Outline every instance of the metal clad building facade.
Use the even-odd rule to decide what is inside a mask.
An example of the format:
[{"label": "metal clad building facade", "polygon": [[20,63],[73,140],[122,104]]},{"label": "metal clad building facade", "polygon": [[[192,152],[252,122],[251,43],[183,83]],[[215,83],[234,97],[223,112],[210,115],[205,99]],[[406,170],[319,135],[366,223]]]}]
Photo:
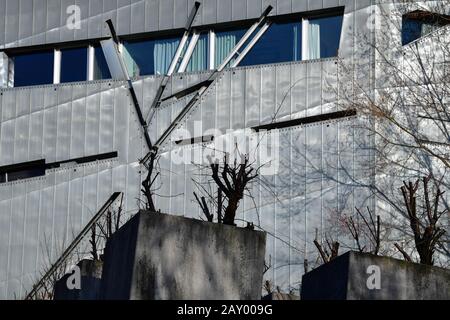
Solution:
[{"label": "metal clad building facade", "polygon": [[[101,80],[0,89],[0,167],[44,159],[47,164],[117,151],[117,157],[81,164],[74,163],[47,170],[43,176],[0,183],[0,299],[23,297],[36,281],[49,259],[54,261],[65,247],[114,191],[124,191],[125,197],[124,210],[130,214],[137,212],[140,186],[146,171],[138,163],[148,152],[139,123],[124,81]],[[364,87],[371,88],[375,74],[373,52],[359,42],[359,33],[373,37],[370,18],[374,8],[372,0],[203,0],[194,26],[214,25],[258,18],[268,4],[274,7],[271,16],[310,12],[330,8],[345,7],[338,55],[353,65],[352,73],[340,71],[338,58],[331,58],[241,67],[226,70],[184,121],[185,129],[194,130],[194,122],[201,123],[202,130],[212,128],[237,130],[266,124],[272,120],[283,121],[337,111],[339,106],[341,87],[349,87],[362,71],[370,75],[359,80]],[[352,211],[355,206],[372,205],[369,193],[334,182],[336,177],[344,178],[349,173],[355,180],[367,177],[361,168],[374,157],[361,146],[371,142],[355,130],[354,124],[360,121],[356,116],[282,129],[280,133],[280,161],[278,173],[265,178],[270,190],[259,182],[252,186],[253,199],[245,198],[239,209],[239,218],[254,221],[269,233],[267,245],[267,259],[271,259],[272,267],[264,277],[285,290],[298,290],[303,272],[304,258],[313,261],[318,257],[312,244],[317,228],[322,236],[329,226],[328,217],[336,212]],[[184,27],[194,0],[0,0],[0,49],[14,50],[36,46],[40,48],[66,42],[92,40],[110,37],[104,21],[112,18],[119,36],[141,33],[158,35]],[[157,205],[163,212],[199,218],[200,211],[192,196],[194,189],[191,179],[198,174],[198,167],[190,164],[175,164],[171,159],[177,147],[169,143],[164,146],[160,162],[162,179]],[[161,135],[187,101],[181,100],[161,106],[150,124],[150,135],[154,139]],[[133,78],[143,112],[147,116],[161,78],[158,74]],[[167,95],[206,79],[210,71],[174,74],[169,85]],[[68,30],[66,8],[76,4],[81,10],[81,29]],[[7,84],[7,70],[2,66],[2,84]],[[339,169],[339,163],[345,163],[348,170]],[[335,151],[339,148],[342,152],[338,158]]]}]

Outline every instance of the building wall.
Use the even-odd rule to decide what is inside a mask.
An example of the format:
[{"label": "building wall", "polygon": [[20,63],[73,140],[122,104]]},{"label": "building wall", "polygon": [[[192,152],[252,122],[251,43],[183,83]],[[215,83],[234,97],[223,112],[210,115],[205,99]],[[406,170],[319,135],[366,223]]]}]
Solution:
[{"label": "building wall", "polygon": [[[73,237],[114,191],[125,191],[124,210],[131,215],[137,210],[141,183],[145,172],[138,162],[148,151],[124,81],[100,81],[5,89],[0,89],[0,166],[45,158],[47,162],[60,161],[106,152],[118,151],[118,159],[50,170],[42,177],[0,184],[0,299],[24,296],[49,260],[54,261]],[[245,198],[240,208],[240,217],[254,222],[268,232],[267,259],[271,258],[272,267],[264,277],[286,290],[299,288],[305,258],[314,262],[318,257],[312,244],[317,229],[322,238],[332,226],[332,218],[338,212],[352,213],[354,207],[370,204],[370,195],[354,186],[352,180],[364,181],[367,177],[363,169],[372,156],[363,146],[372,143],[368,137],[354,128],[361,119],[350,118],[285,129],[280,134],[280,168],[277,175],[265,177],[266,181],[255,183],[252,188],[253,199]],[[204,0],[196,26],[258,17],[268,3],[274,4],[274,14],[285,14],[345,5],[345,14],[339,55],[352,66],[351,70],[343,69],[337,58],[239,68],[225,71],[187,118],[183,126],[192,129],[195,121],[201,121],[203,128],[238,129],[268,123],[278,106],[277,120],[287,120],[338,110],[342,90],[352,88],[355,80],[369,89],[373,82],[373,53],[361,39],[359,35],[371,35],[371,1],[349,0],[344,1],[330,0],[227,1]],[[108,36],[102,22],[111,17],[120,35],[167,30],[183,27],[193,1],[119,1],[17,1],[1,0],[0,5],[0,21],[4,17],[4,25],[0,23],[0,47],[8,48],[103,37]],[[190,164],[174,165],[171,159],[175,151],[173,144],[165,144],[160,162],[163,184],[158,192],[157,205],[162,211],[174,214],[198,217],[200,212],[193,200],[191,179],[198,175],[198,168]],[[133,80],[146,116],[160,80],[159,76],[149,76]],[[162,106],[150,126],[151,137],[159,136],[186,101]],[[81,5],[83,21],[81,30],[69,31],[65,26],[66,16],[63,8],[72,3]],[[206,78],[209,72],[174,75],[168,90],[169,94]],[[363,71],[370,76],[360,77]]]},{"label": "building wall", "polygon": [[[410,1],[402,3],[394,3],[397,1],[380,1],[376,8],[377,12],[377,26],[375,34],[378,49],[375,55],[375,94],[377,101],[383,101],[387,109],[392,108],[394,117],[401,124],[414,128],[424,141],[428,140],[435,143],[425,143],[424,147],[447,160],[448,150],[446,135],[442,133],[448,129],[447,122],[420,118],[427,112],[429,117],[437,119],[437,111],[441,105],[448,105],[448,60],[449,54],[448,45],[450,40],[449,25],[445,26],[402,47],[402,14],[419,10],[424,10],[449,15],[450,9],[446,1]],[[392,144],[388,147],[390,152],[386,153],[387,158],[380,161],[391,162],[390,166],[385,167],[379,166],[376,177],[376,186],[383,191],[386,198],[377,198],[376,208],[384,221],[389,221],[392,225],[399,226],[400,231],[392,231],[392,237],[401,239],[405,236],[403,231],[410,228],[406,212],[401,213],[405,201],[399,189],[404,181],[414,181],[419,177],[427,176],[431,173],[441,184],[441,189],[447,189],[449,185],[447,168],[440,159],[421,148],[414,149],[409,147],[415,144],[411,136],[394,125],[380,123],[376,130],[391,138]],[[448,255],[436,253],[434,257],[436,265],[448,267],[450,262]],[[450,223],[448,217],[442,217],[440,223],[448,235]],[[445,192],[441,202],[443,209],[448,207],[449,196]],[[415,252],[413,244],[403,241],[410,252]],[[383,145],[382,139],[377,139],[375,143],[378,147]],[[431,101],[438,101],[443,99],[434,106]],[[443,243],[448,243],[448,239],[444,236]],[[391,247],[393,254],[397,251]]]},{"label": "building wall", "polygon": [[[0,16],[5,17],[3,25],[0,22],[0,48],[26,46],[108,37],[108,29],[104,27],[104,21],[111,18],[115,25],[119,35],[124,35],[136,33],[161,31],[184,27],[188,16],[195,0],[38,0],[0,0]],[[203,25],[257,18],[270,3],[274,8],[272,14],[277,15],[309,11],[340,6],[346,6],[346,11],[349,12],[369,6],[372,0],[203,0],[195,25]],[[66,26],[67,19],[66,8],[72,5],[78,5],[81,10],[82,22],[80,30],[69,30]]]}]

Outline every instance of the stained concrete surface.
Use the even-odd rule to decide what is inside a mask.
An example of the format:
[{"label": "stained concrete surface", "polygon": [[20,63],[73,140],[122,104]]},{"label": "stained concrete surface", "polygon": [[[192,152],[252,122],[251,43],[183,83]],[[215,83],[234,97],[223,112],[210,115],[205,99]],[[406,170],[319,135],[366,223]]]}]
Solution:
[{"label": "stained concrete surface", "polygon": [[[413,263],[391,258],[356,252],[349,252],[308,273],[303,276],[301,295],[302,300],[450,300],[450,270]],[[379,277],[379,283],[375,277]]]},{"label": "stained concrete surface", "polygon": [[266,234],[262,232],[164,214],[141,211],[126,224],[108,241],[105,251],[105,264],[102,277],[102,299],[160,300],[211,299],[215,300],[246,299],[259,300],[261,296],[265,252]]}]

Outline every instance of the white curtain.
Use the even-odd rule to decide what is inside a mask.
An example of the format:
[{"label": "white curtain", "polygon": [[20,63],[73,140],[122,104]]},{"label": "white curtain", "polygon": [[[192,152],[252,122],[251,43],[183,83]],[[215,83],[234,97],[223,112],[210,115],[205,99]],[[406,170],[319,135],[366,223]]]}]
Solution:
[{"label": "white curtain", "polygon": [[308,59],[320,59],[320,26],[318,23],[314,23],[314,21],[309,21],[308,32]]}]

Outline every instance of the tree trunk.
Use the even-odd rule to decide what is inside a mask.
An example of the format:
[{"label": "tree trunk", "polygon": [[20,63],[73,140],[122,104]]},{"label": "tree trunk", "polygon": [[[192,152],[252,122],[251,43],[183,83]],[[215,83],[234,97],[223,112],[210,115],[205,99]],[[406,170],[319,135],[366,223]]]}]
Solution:
[{"label": "tree trunk", "polygon": [[228,200],[228,204],[224,214],[223,223],[229,225],[235,225],[234,221],[238,207],[239,203],[239,197],[232,197],[232,198]]}]

